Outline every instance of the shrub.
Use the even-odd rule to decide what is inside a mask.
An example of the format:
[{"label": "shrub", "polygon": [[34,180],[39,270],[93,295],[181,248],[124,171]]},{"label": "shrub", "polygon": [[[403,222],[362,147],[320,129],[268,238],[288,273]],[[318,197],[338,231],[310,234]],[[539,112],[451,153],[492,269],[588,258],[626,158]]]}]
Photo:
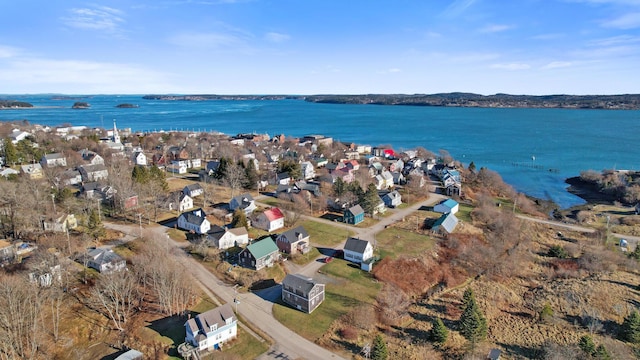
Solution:
[{"label": "shrub", "polygon": [[542,309],[539,313],[539,317],[541,321],[545,321],[553,317],[554,313],[554,312],[549,303],[545,303],[544,307]]},{"label": "shrub", "polygon": [[596,351],[596,347],[590,335],[585,335],[580,338],[578,345],[582,351],[586,353],[588,356],[592,356],[595,352]]},{"label": "shrub", "polygon": [[430,336],[433,341],[438,344],[443,344],[447,341],[448,335],[448,330],[445,326],[440,318],[436,318],[433,323],[432,328],[430,332]]},{"label": "shrub", "polygon": [[625,318],[621,327],[619,337],[621,340],[635,344],[640,343],[640,316],[637,311],[633,311],[627,318]]},{"label": "shrub", "polygon": [[350,341],[355,340],[356,340],[358,336],[358,332],[353,326],[347,325],[339,331],[339,335],[343,338]]},{"label": "shrub", "polygon": [[567,250],[565,250],[562,246],[558,245],[553,245],[548,251],[548,256],[564,259],[569,258],[569,254]]}]

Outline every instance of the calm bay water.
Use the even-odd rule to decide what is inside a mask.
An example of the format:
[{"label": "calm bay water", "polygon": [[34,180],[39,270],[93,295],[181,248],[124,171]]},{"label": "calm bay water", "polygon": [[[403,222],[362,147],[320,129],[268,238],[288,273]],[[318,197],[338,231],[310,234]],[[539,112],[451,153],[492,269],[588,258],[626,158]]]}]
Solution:
[{"label": "calm bay water", "polygon": [[[518,190],[539,198],[551,199],[564,208],[579,204],[582,200],[566,192],[565,178],[580,174],[581,170],[623,169],[638,170],[640,166],[640,152],[637,147],[640,130],[640,111],[458,108],[317,104],[296,100],[262,101],[202,101],[198,102],[143,100],[140,96],[96,96],[80,99],[91,104],[91,109],[79,110],[70,109],[75,99],[54,100],[48,95],[11,96],[0,97],[30,102],[37,108],[0,111],[0,121],[27,120],[31,123],[56,126],[63,124],[111,127],[115,118],[119,128],[130,128],[134,131],[184,130],[217,131],[229,134],[252,132],[298,136],[310,134],[323,134],[338,140],[373,145],[390,144],[397,150],[409,149],[421,146],[434,152],[443,149],[464,163],[474,162],[478,168],[487,167],[500,173],[504,179]],[[114,107],[122,103],[136,103],[140,108],[122,109]]]}]

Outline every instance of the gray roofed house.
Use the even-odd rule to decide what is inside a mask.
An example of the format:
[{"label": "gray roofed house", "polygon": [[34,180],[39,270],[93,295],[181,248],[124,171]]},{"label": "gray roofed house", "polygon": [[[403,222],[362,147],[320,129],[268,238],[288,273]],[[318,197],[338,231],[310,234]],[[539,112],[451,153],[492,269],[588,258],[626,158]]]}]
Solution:
[{"label": "gray roofed house", "polygon": [[240,209],[244,211],[247,215],[254,211],[256,208],[255,202],[253,198],[249,193],[246,193],[235,197],[230,200],[229,204],[229,208],[233,213],[236,209]]},{"label": "gray roofed house", "polygon": [[84,263],[86,261],[87,266],[103,273],[121,270],[126,267],[126,261],[110,249],[100,248],[92,248],[87,251],[87,253],[82,255],[79,260]]},{"label": "gray roofed house", "polygon": [[384,201],[385,205],[391,208],[398,206],[402,204],[401,197],[400,193],[396,190],[389,192],[382,197],[383,202]]},{"label": "gray roofed house", "polygon": [[193,232],[197,234],[205,234],[209,231],[211,226],[210,222],[206,218],[206,214],[202,209],[198,208],[188,212],[182,213],[178,218],[177,222],[177,226],[182,229]]},{"label": "gray roofed house", "polygon": [[182,191],[184,194],[188,195],[193,198],[201,195],[205,192],[201,185],[197,183],[193,183],[184,187]]},{"label": "gray roofed house", "polygon": [[237,318],[234,313],[231,304],[228,303],[208,311],[197,315],[184,323],[186,334],[185,341],[202,350],[220,349],[221,345],[237,336]]},{"label": "gray roofed house", "polygon": [[288,274],[282,282],[282,301],[297,309],[306,313],[310,313],[318,307],[323,302],[325,295],[325,285],[316,282],[311,279],[298,274]]},{"label": "gray roofed house", "polygon": [[229,229],[216,225],[213,225],[207,234],[207,240],[213,243],[212,244],[220,249],[226,249],[230,248],[234,246],[246,245],[248,242],[248,233],[246,228],[242,227]]},{"label": "gray roofed house", "polygon": [[347,239],[344,248],[344,259],[353,262],[357,263],[361,263],[370,259],[373,258],[373,248],[370,242],[355,238],[351,237]]},{"label": "gray roofed house", "polygon": [[308,252],[311,248],[309,245],[309,235],[302,225],[297,227],[289,230],[277,236],[276,241],[277,247],[283,252],[289,254],[293,254],[300,253],[304,254]]},{"label": "gray roofed house", "polygon": [[81,175],[84,182],[92,182],[102,180],[108,178],[108,171],[104,164],[96,164],[94,165],[86,165],[78,166],[77,168]]},{"label": "gray roofed house", "polygon": [[64,155],[61,153],[53,153],[49,154],[44,154],[40,160],[40,163],[42,167],[52,167],[59,166],[66,167],[67,165],[66,159]]},{"label": "gray roofed house", "polygon": [[364,212],[363,208],[359,205],[356,205],[344,210],[343,215],[343,221],[346,223],[355,225],[363,221],[364,221]]}]

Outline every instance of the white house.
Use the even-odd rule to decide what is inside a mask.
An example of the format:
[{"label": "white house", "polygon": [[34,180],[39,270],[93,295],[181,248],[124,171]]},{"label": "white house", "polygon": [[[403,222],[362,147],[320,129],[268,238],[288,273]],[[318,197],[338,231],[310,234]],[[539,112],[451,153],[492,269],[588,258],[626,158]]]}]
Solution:
[{"label": "white house", "polygon": [[167,173],[168,172],[176,174],[186,174],[188,171],[187,165],[185,164],[176,163],[172,163],[166,166]]},{"label": "white house", "polygon": [[237,336],[237,318],[234,314],[231,304],[228,303],[224,305],[197,315],[189,320],[184,324],[186,332],[185,342],[189,343],[201,350],[208,350],[219,349],[223,343],[233,339]]},{"label": "white house", "polygon": [[110,249],[100,248],[90,248],[84,256],[87,266],[103,273],[122,270],[126,267],[126,261]]},{"label": "white house", "polygon": [[398,206],[402,204],[401,195],[397,190],[395,190],[383,195],[382,199],[387,207],[393,208]]},{"label": "white house", "polygon": [[305,161],[305,162],[300,163],[301,167],[302,176],[304,180],[308,180],[313,179],[316,175],[314,165],[309,161]]},{"label": "white house", "polygon": [[368,241],[350,237],[345,244],[344,249],[344,259],[356,263],[361,263],[373,258],[373,246]]},{"label": "white house", "polygon": [[94,165],[82,165],[77,168],[81,175],[84,182],[94,182],[106,179],[108,178],[108,171],[104,164],[96,164]]},{"label": "white house", "polygon": [[194,204],[193,205],[193,200],[190,196],[183,193],[180,195],[178,207],[179,212],[183,212],[189,209],[193,208]]},{"label": "white house", "polygon": [[211,226],[210,222],[206,219],[206,215],[202,209],[196,209],[191,211],[183,213],[178,217],[177,224],[178,228],[189,231],[199,234],[205,234],[209,231]]},{"label": "white house", "polygon": [[284,216],[279,208],[274,207],[267,210],[262,213],[258,214],[252,222],[252,226],[256,228],[271,232],[284,227]]},{"label": "white house", "polygon": [[248,244],[248,233],[246,227],[241,227],[229,229],[221,227],[217,225],[213,225],[207,235],[208,240],[212,242],[214,245],[220,249],[227,249],[235,246],[239,246]]},{"label": "white house", "polygon": [[65,156],[61,153],[53,153],[49,154],[44,154],[40,160],[40,163],[43,168],[48,167],[53,167],[58,166],[65,167],[67,166],[67,162]]},{"label": "white house", "polygon": [[249,193],[245,193],[245,194],[237,196],[231,199],[229,203],[229,208],[233,213],[236,209],[240,209],[244,211],[246,215],[252,213],[256,208],[255,201]]},{"label": "white house", "polygon": [[147,158],[145,154],[141,151],[137,151],[133,153],[132,157],[132,161],[134,165],[142,166],[146,166],[147,164]]},{"label": "white house", "polygon": [[188,195],[193,198],[204,194],[204,190],[200,184],[198,183],[194,183],[184,187],[182,191],[183,193]]},{"label": "white house", "polygon": [[445,214],[449,213],[454,214],[458,212],[459,208],[459,203],[452,199],[447,199],[434,206],[433,211]]}]

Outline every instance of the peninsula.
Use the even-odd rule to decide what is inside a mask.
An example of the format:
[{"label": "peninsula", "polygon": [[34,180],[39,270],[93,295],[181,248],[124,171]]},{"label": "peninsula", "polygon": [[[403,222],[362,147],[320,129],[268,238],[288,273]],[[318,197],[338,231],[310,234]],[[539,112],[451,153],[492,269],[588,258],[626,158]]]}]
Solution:
[{"label": "peninsula", "polygon": [[552,108],[575,109],[601,109],[634,110],[640,109],[640,94],[604,95],[514,95],[506,94],[484,95],[470,93],[454,92],[452,93],[424,94],[375,94],[353,95],[310,95],[306,96],[298,95],[208,95],[146,95],[142,99],[153,100],[199,101],[212,100],[273,100],[294,99],[317,103],[340,104],[404,105],[415,106],[505,108]]}]

